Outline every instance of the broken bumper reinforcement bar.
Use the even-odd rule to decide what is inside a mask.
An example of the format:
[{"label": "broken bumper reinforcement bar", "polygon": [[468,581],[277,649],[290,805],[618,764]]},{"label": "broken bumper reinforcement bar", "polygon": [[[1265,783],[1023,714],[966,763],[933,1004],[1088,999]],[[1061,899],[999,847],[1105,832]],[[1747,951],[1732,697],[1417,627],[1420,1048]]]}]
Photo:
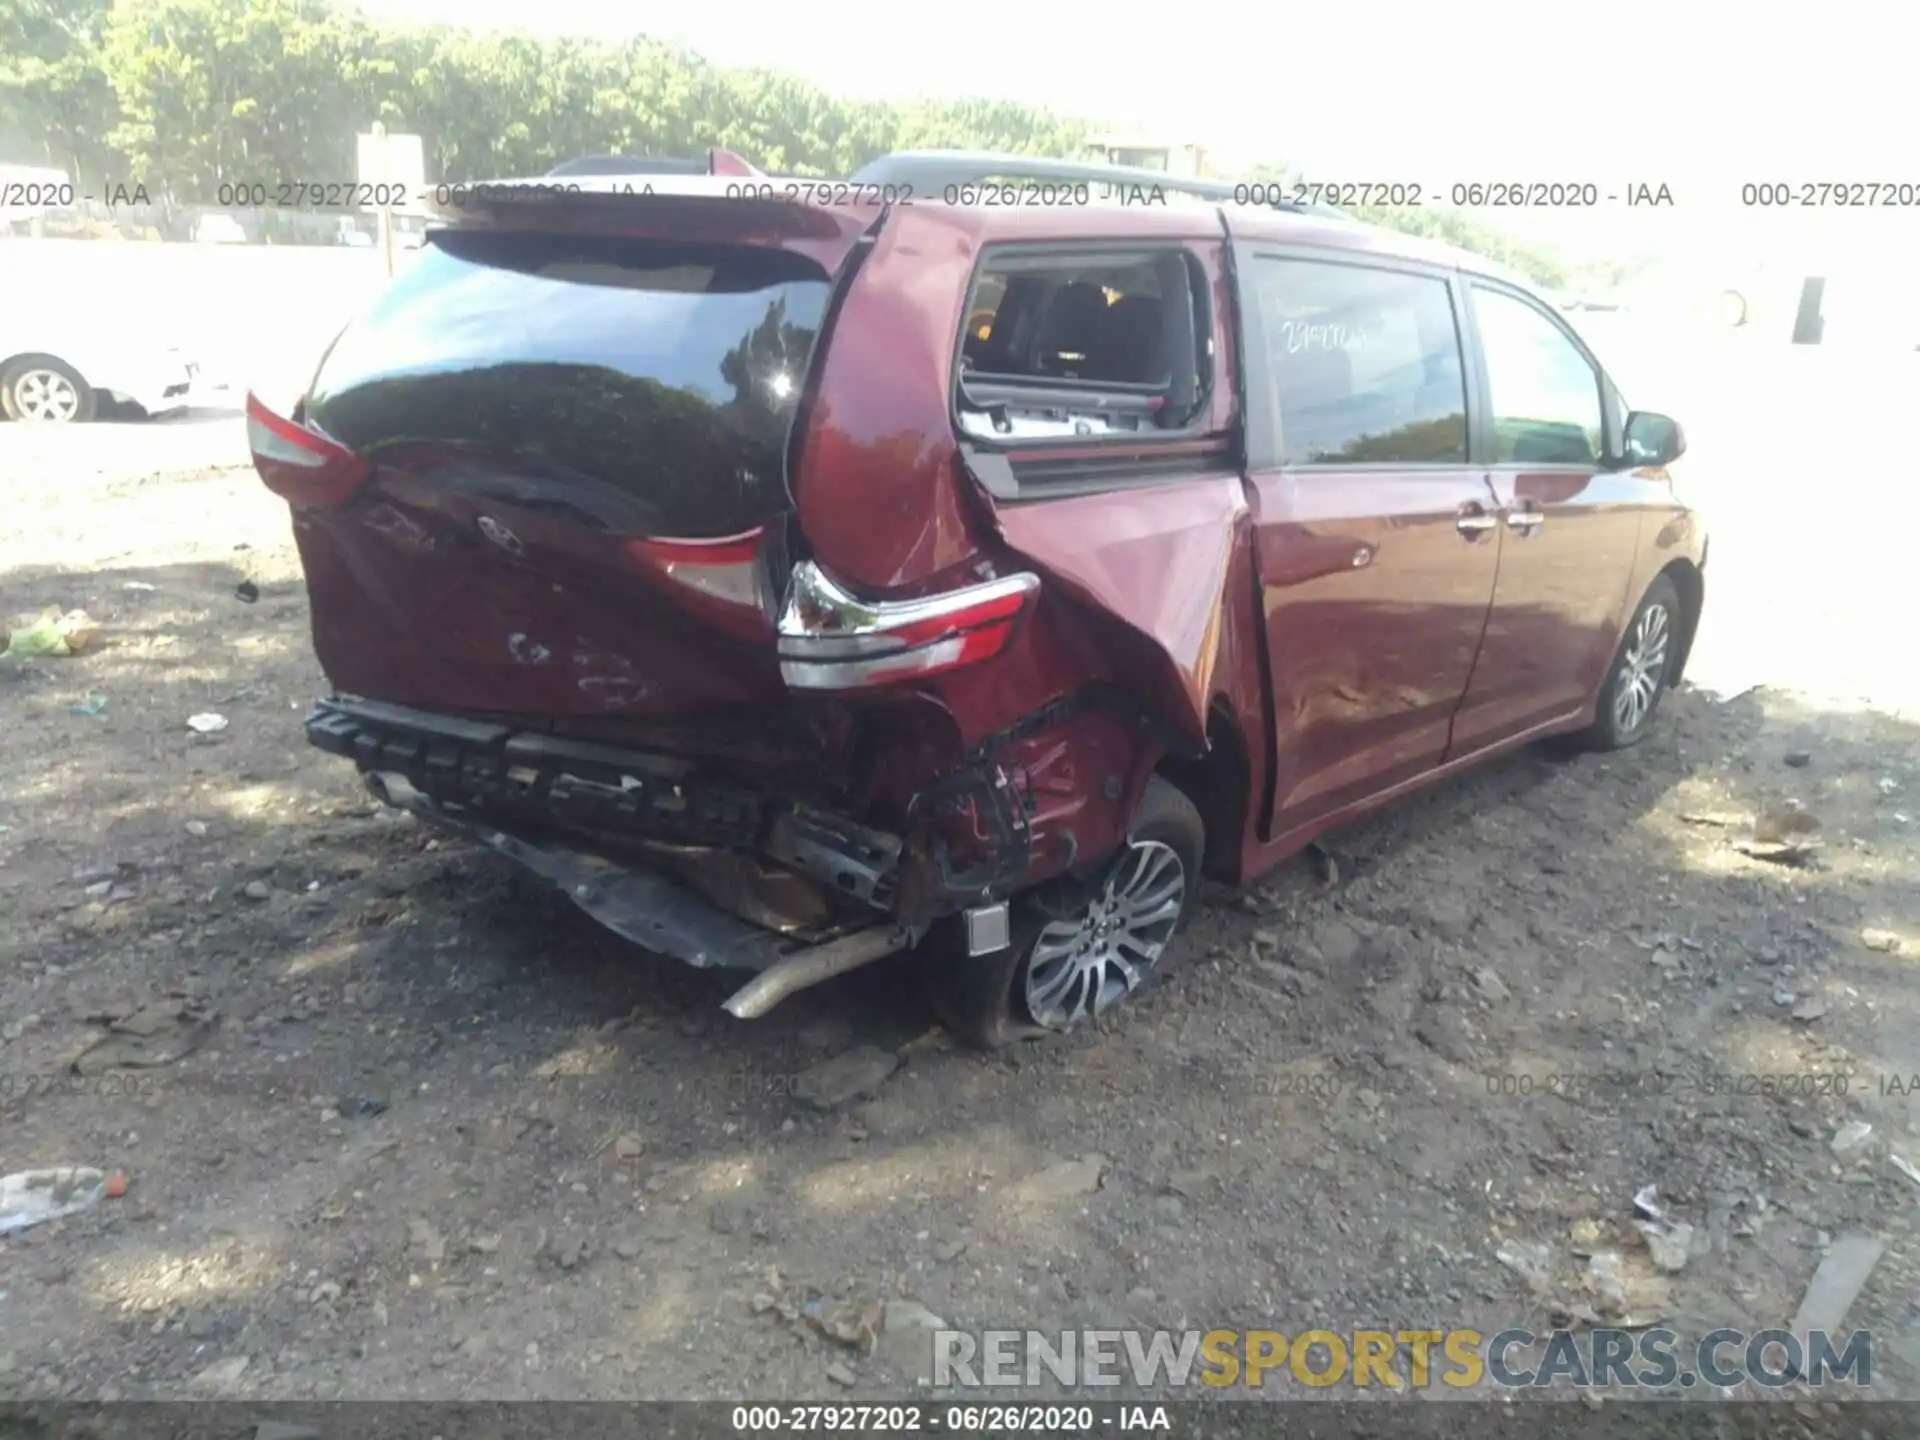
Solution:
[{"label": "broken bumper reinforcement bar", "polygon": [[726,1001],[723,1008],[740,1019],[758,1018],[791,994],[915,945],[925,933],[922,927],[879,925],[809,946],[730,915],[668,877],[555,845],[537,844],[438,805],[398,772],[374,771],[367,775],[368,788],[377,798],[428,823],[462,835],[512,859],[555,886],[596,921],[631,942],[693,966],[759,971],[755,978]]}]

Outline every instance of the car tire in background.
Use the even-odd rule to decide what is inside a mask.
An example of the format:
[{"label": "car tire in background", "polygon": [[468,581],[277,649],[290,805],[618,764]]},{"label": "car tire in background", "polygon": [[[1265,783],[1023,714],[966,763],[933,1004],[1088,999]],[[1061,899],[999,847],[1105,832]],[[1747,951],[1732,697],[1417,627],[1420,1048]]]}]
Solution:
[{"label": "car tire in background", "polygon": [[51,356],[36,355],[16,358],[0,369],[0,407],[8,420],[44,423],[80,423],[92,420],[97,412],[98,395],[75,370]]},{"label": "car tire in background", "polygon": [[1133,995],[1164,973],[1166,951],[1199,898],[1205,826],[1191,799],[1158,775],[1150,780],[1123,847],[1093,875],[1050,880],[1011,901],[1011,944],[989,955],[968,956],[959,922],[944,922],[922,950],[929,996],[945,1027],[957,1038],[979,1049],[994,1050],[1016,1040],[1061,1032]]},{"label": "car tire in background", "polygon": [[1638,743],[1650,730],[1682,642],[1684,616],[1678,591],[1665,573],[1654,578],[1625,629],[1600,693],[1594,722],[1580,737],[1586,749],[1621,750]]}]

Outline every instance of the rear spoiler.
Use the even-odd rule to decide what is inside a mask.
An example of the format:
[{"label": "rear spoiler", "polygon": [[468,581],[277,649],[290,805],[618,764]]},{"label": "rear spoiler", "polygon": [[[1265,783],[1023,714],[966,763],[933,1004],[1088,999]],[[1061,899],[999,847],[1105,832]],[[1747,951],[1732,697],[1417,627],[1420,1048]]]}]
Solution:
[{"label": "rear spoiler", "polygon": [[552,232],[592,232],[713,242],[782,245],[812,255],[831,273],[849,248],[887,208],[879,202],[825,205],[788,193],[786,177],[767,175],[738,155],[715,146],[704,161],[589,155],[542,176],[440,184],[425,190],[425,206],[432,217],[448,230],[532,230]]},{"label": "rear spoiler", "polygon": [[546,172],[546,179],[575,179],[591,176],[621,176],[710,175],[763,178],[761,171],[737,154],[719,147],[713,147],[702,158],[659,157],[604,155],[583,156],[561,164]]},{"label": "rear spoiler", "polygon": [[613,156],[580,158],[539,176],[444,183],[427,190],[428,207],[444,219],[470,218],[475,212],[542,201],[573,200],[596,197],[707,197],[734,200],[749,199],[744,182],[769,182],[789,178],[765,174],[737,154],[715,147],[704,161]]}]

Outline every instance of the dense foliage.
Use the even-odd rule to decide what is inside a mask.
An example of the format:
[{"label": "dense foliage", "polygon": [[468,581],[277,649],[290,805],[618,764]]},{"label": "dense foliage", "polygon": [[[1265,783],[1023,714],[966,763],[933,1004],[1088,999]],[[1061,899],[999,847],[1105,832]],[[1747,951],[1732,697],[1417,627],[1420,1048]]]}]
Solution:
[{"label": "dense foliage", "polygon": [[[715,66],[660,42],[638,37],[624,43],[382,24],[326,0],[0,0],[0,158],[62,166],[92,184],[141,183],[180,202],[211,204],[221,183],[338,182],[354,178],[354,136],[375,121],[425,138],[429,179],[453,181],[538,173],[582,154],[692,155],[712,144],[735,150],[770,172],[843,175],[874,156],[902,148],[970,148],[1036,154],[1077,154],[1088,124],[1018,104],[971,100],[903,105],[840,99],[790,75]],[[1566,280],[1560,264],[1457,212],[1385,211],[1368,219],[1463,244],[1557,285]]]}]

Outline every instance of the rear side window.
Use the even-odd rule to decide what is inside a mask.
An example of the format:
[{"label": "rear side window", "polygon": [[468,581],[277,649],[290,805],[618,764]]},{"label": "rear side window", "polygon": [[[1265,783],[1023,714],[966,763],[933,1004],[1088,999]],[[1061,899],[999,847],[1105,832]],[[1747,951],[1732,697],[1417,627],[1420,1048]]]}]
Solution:
[{"label": "rear side window", "polygon": [[970,294],[959,353],[958,408],[962,430],[989,439],[1083,438],[1180,430],[1202,410],[1211,369],[1211,344],[1204,275],[1183,251],[1089,252],[1060,248],[989,253]]},{"label": "rear side window", "polygon": [[388,446],[436,445],[470,457],[474,484],[505,483],[521,492],[560,495],[568,511],[619,532],[711,538],[747,530],[783,508],[786,437],[829,297],[829,277],[808,259],[778,249],[716,246],[592,235],[446,231],[437,234],[412,268],[343,333],[324,361],[306,405],[307,417],[348,446],[374,457]]},{"label": "rear side window", "polygon": [[1258,260],[1257,285],[1279,420],[1283,465],[1466,463],[1468,439],[1465,374],[1457,325],[1447,284],[1442,279],[1373,267],[1268,257]]}]

